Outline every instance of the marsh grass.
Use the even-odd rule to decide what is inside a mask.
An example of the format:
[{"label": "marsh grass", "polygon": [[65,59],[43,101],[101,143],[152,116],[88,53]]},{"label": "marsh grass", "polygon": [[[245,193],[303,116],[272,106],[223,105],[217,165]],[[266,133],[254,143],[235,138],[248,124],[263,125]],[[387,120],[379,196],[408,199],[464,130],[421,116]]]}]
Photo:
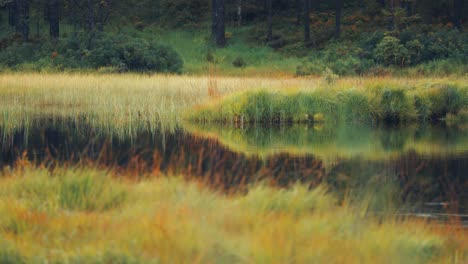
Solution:
[{"label": "marsh grass", "polygon": [[[3,172],[0,181],[0,261],[17,263],[45,262],[54,263],[205,263],[209,262],[226,263],[315,263],[384,263],[389,262],[410,263],[444,262],[463,263],[467,257],[466,231],[444,227],[413,219],[376,218],[366,213],[367,209],[357,204],[344,203],[339,205],[323,185],[310,191],[308,186],[295,184],[286,189],[279,189],[263,184],[252,185],[246,194],[224,194],[208,189],[195,181],[188,182],[178,177],[149,178],[138,181],[124,181],[117,179],[109,172],[91,169],[74,169],[71,173],[73,179],[89,177],[89,181],[98,182],[101,177],[109,179],[101,191],[113,193],[116,185],[126,189],[127,199],[117,207],[110,207],[105,210],[84,210],[80,207],[72,209],[61,206],[37,207],[37,204],[55,204],[57,199],[56,186],[61,175],[43,168],[25,167]],[[26,195],[18,190],[31,190],[37,183],[42,195]],[[15,223],[22,228],[15,230],[10,227]],[[79,191],[76,196],[87,196],[86,192]],[[66,174],[68,170],[55,168]]]},{"label": "marsh grass", "polygon": [[[242,119],[252,121],[284,122],[317,121],[343,119],[364,121],[381,119],[388,115],[396,115],[406,120],[416,117],[438,118],[445,114],[452,114],[466,109],[467,97],[466,77],[451,78],[424,79],[394,78],[341,78],[333,84],[324,84],[321,78],[276,78],[254,77],[245,78],[213,76],[209,77],[129,74],[121,75],[66,74],[0,74],[0,127],[5,135],[29,127],[39,117],[46,117],[54,120],[70,118],[117,137],[133,137],[138,130],[155,131],[162,128],[172,130],[179,126],[183,120],[216,120],[224,122]],[[401,105],[390,102],[386,108],[381,106],[384,94],[388,94],[392,100],[394,92],[404,90],[404,96],[409,103]]]},{"label": "marsh grass", "polygon": [[442,85],[432,85],[428,87],[420,86],[413,87],[409,85],[401,86],[382,83],[377,86],[363,84],[359,89],[352,88],[324,87],[308,91],[280,91],[261,89],[253,91],[244,91],[228,96],[222,100],[207,104],[189,115],[188,119],[199,122],[238,123],[256,123],[270,124],[316,122],[328,121],[336,123],[340,121],[355,122],[395,124],[416,121],[434,121],[445,119],[448,115],[457,116],[460,112],[468,109],[468,88],[465,83],[459,86],[446,84]]},{"label": "marsh grass", "polygon": [[[11,195],[27,201],[29,206],[39,211],[45,211],[59,208],[63,210],[78,211],[105,211],[110,209],[117,208],[124,203],[127,197],[126,189],[122,184],[115,180],[111,180],[108,176],[96,173],[96,171],[89,169],[55,169],[52,175],[50,171],[44,169],[31,171],[31,168],[27,167],[22,171],[15,171],[15,181],[11,183],[10,188],[3,190],[3,197]],[[32,173],[35,177],[31,177]]]},{"label": "marsh grass", "polygon": [[201,104],[213,97],[209,89],[216,91],[217,98],[236,91],[240,91],[254,87],[272,88],[281,89],[285,87],[312,87],[315,82],[309,80],[250,78],[218,77],[204,77],[152,75],[102,75],[80,74],[1,74],[0,79],[0,128],[7,133],[30,127],[36,118],[41,117],[56,119],[70,118],[85,123],[106,133],[118,136],[133,136],[137,130],[154,131],[161,128],[168,129],[174,129],[182,119],[185,112],[191,111],[194,106]]}]

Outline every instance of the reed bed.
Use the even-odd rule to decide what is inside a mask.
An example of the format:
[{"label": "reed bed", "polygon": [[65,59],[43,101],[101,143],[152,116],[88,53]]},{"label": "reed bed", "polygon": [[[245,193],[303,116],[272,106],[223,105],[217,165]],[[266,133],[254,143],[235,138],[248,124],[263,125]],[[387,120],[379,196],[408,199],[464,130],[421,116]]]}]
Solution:
[{"label": "reed bed", "polygon": [[335,123],[341,121],[349,122],[382,123],[388,124],[445,120],[465,122],[468,116],[468,85],[464,84],[457,85],[444,83],[425,86],[416,86],[388,83],[383,82],[377,85],[365,84],[359,87],[354,87],[324,86],[317,89],[307,91],[301,90],[290,90],[282,91],[262,89],[245,91],[233,94],[221,100],[200,107],[189,115],[189,119],[198,122],[212,122],[234,124],[257,123],[270,124],[316,122],[330,121]]},{"label": "reed bed", "polygon": [[296,184],[287,190],[274,188],[264,184],[253,185],[246,194],[223,194],[206,188],[198,181],[189,182],[177,177],[149,177],[142,180],[129,180],[125,178],[116,178],[112,172],[89,168],[57,168],[53,170],[22,164],[11,170],[3,170],[0,179],[0,263],[235,263],[466,263],[468,256],[467,232],[456,226],[443,226],[409,218],[381,217],[369,215],[365,204],[351,205],[345,201],[339,205],[324,185],[309,191],[307,186]]},{"label": "reed bed", "polygon": [[93,126],[122,136],[135,134],[136,129],[152,130],[162,127],[174,130],[191,113],[205,105],[224,103],[224,98],[240,92],[261,89],[269,91],[282,91],[286,93],[307,93],[319,90],[326,98],[339,91],[367,89],[371,90],[380,87],[403,87],[410,90],[416,87],[427,88],[436,85],[450,85],[463,88],[465,93],[467,79],[463,77],[432,78],[342,78],[331,84],[320,78],[276,78],[254,77],[245,78],[214,76],[201,77],[197,76],[143,75],[134,74],[116,75],[103,75],[71,73],[55,74],[29,73],[2,73],[0,77],[0,128],[6,131],[14,131],[27,126],[39,116],[55,119],[64,118],[76,118]]}]

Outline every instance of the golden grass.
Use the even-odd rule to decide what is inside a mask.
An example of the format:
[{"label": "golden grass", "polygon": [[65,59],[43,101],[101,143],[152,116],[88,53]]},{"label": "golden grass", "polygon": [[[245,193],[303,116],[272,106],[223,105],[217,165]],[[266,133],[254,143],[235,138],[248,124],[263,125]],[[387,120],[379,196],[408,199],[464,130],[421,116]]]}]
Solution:
[{"label": "golden grass", "polygon": [[192,111],[196,106],[218,101],[226,95],[250,89],[267,89],[271,90],[308,91],[320,88],[330,92],[351,88],[357,89],[381,86],[416,87],[429,87],[435,84],[453,84],[461,87],[466,86],[467,78],[462,77],[432,78],[421,79],[413,78],[342,78],[332,85],[326,84],[321,78],[276,78],[254,77],[245,78],[229,77],[212,77],[153,75],[139,75],[135,74],[113,75],[73,74],[5,73],[0,75],[0,127],[6,131],[13,131],[29,125],[37,116],[47,116],[53,118],[60,118],[64,117],[79,118],[90,125],[120,135],[132,135],[136,129],[148,129],[152,131],[158,127],[173,128],[180,124],[186,113]]},{"label": "golden grass", "polygon": [[[176,177],[165,177],[134,181],[114,178],[112,173],[87,168],[77,169],[56,169],[52,176],[47,169],[24,166],[10,171],[4,171],[0,178],[0,262],[53,263],[392,263],[466,263],[468,256],[467,231],[462,229],[443,227],[419,220],[388,218],[382,220],[366,214],[366,207],[346,204],[339,205],[323,186],[310,191],[306,186],[296,184],[286,191],[262,185],[253,186],[246,195],[239,194],[227,195],[206,189],[196,182],[188,182]],[[98,205],[116,193],[125,193],[125,198],[112,207],[68,207],[60,202],[61,194],[59,190],[72,181],[83,187],[83,178],[97,183],[103,178],[108,179],[101,195],[96,195],[92,198]],[[81,192],[77,192],[77,199],[89,199]]]}]

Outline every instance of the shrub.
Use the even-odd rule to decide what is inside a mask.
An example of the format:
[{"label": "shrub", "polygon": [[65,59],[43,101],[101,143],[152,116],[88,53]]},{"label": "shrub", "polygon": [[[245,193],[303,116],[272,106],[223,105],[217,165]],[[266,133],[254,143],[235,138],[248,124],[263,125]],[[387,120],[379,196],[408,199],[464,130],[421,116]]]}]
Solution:
[{"label": "shrub", "polygon": [[163,72],[180,73],[183,66],[183,62],[179,54],[171,48],[154,43],[151,43],[143,39],[135,38],[130,38],[123,36],[117,36],[103,35],[96,41],[95,48],[87,54],[87,59],[92,67],[96,68],[108,66],[112,66],[123,71],[129,70],[146,72],[150,71]]},{"label": "shrub", "polygon": [[401,66],[407,63],[409,59],[409,53],[405,46],[401,44],[399,39],[391,36],[387,36],[382,39],[382,41],[378,44],[374,50],[374,57],[376,61],[385,65],[399,65]]},{"label": "shrub", "polygon": [[408,42],[407,42],[405,46],[407,50],[408,54],[409,61],[407,61],[407,64],[416,64],[421,62],[422,60],[422,54],[424,47],[419,41],[420,40],[413,40]]},{"label": "shrub", "polygon": [[210,51],[208,51],[206,55],[206,61],[212,63],[216,62],[215,61],[215,58],[213,53]]},{"label": "shrub", "polygon": [[243,58],[239,57],[237,57],[232,63],[233,66],[239,68],[247,67],[246,66],[247,64]]},{"label": "shrub", "polygon": [[128,70],[135,71],[150,72],[181,73],[183,66],[183,62],[179,54],[171,48],[139,38],[133,38],[123,35],[113,35],[104,33],[94,37],[94,45],[89,45],[91,35],[84,33],[82,34],[74,34],[67,38],[60,41],[56,44],[49,42],[45,42],[41,44],[14,44],[0,52],[0,65],[8,67],[15,67],[22,64],[26,65],[22,68],[26,68],[34,70],[40,70],[51,67],[60,70],[68,68],[86,68],[111,70],[114,72],[124,72]]},{"label": "shrub", "polygon": [[323,73],[323,77],[326,84],[330,85],[335,84],[339,77],[339,75],[335,74],[330,68],[326,68],[324,72]]}]

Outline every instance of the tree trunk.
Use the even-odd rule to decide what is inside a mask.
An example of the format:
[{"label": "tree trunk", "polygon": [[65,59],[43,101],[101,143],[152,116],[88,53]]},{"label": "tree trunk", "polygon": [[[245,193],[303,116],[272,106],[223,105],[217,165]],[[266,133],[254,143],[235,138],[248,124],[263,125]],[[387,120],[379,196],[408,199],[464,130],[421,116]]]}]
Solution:
[{"label": "tree trunk", "polygon": [[94,49],[95,45],[96,23],[95,19],[94,6],[94,1],[92,0],[87,0],[87,19],[89,36],[88,45],[88,49],[90,50]]},{"label": "tree trunk", "polygon": [[97,29],[99,32],[103,32],[104,30],[104,25],[105,25],[107,21],[109,16],[110,2],[109,0],[100,0],[98,5],[97,18]]},{"label": "tree trunk", "polygon": [[454,27],[461,31],[462,29],[462,24],[461,19],[462,21],[463,4],[463,0],[454,0],[454,22],[453,20]]},{"label": "tree trunk", "polygon": [[217,0],[212,0],[211,3],[212,18],[211,29],[211,34],[214,40],[216,38],[217,26],[217,20],[218,22],[217,13]]},{"label": "tree trunk", "polygon": [[16,26],[17,16],[17,8],[16,1],[11,1],[13,2],[8,3],[8,22],[9,26],[14,27]]},{"label": "tree trunk", "polygon": [[342,14],[343,0],[336,0],[336,19],[335,36],[338,40],[339,39],[341,34],[341,18]]},{"label": "tree trunk", "polygon": [[29,40],[29,0],[16,0],[16,6],[17,10],[16,19],[16,31],[21,34],[23,43],[24,42],[28,42]]},{"label": "tree trunk", "polygon": [[413,14],[412,6],[412,2],[408,0],[406,0],[404,3],[404,8],[406,11],[406,15],[409,17],[413,15],[412,12]]},{"label": "tree trunk", "polygon": [[295,1],[296,9],[296,25],[299,26],[301,22],[301,15],[302,11],[301,0],[297,0]]},{"label": "tree trunk", "polygon": [[94,1],[92,0],[87,0],[87,15],[88,31],[93,32],[95,29],[96,24],[95,23],[94,6]]},{"label": "tree trunk", "polygon": [[216,0],[216,13],[215,15],[217,19],[216,20],[216,32],[215,36],[216,44],[219,47],[224,47],[226,43],[225,34],[225,0]]},{"label": "tree trunk", "polygon": [[55,39],[59,38],[59,28],[60,8],[60,0],[50,0],[47,4],[47,16],[49,24],[49,30],[50,38]]},{"label": "tree trunk", "polygon": [[272,0],[267,0],[268,16],[268,22],[267,37],[267,41],[269,42],[273,40],[272,25]]},{"label": "tree trunk", "polygon": [[393,0],[389,0],[390,15],[389,22],[389,30],[392,31],[395,29],[395,1]]},{"label": "tree trunk", "polygon": [[242,24],[242,0],[238,0],[237,12],[238,26],[241,26]]},{"label": "tree trunk", "polygon": [[70,3],[70,12],[69,10],[71,22],[73,26],[73,35],[76,36],[78,32],[79,28],[79,23],[77,11],[74,11],[79,9],[79,5],[78,0],[71,0]]},{"label": "tree trunk", "polygon": [[309,43],[310,41],[310,1],[308,0],[304,0],[304,41],[305,43]]}]

